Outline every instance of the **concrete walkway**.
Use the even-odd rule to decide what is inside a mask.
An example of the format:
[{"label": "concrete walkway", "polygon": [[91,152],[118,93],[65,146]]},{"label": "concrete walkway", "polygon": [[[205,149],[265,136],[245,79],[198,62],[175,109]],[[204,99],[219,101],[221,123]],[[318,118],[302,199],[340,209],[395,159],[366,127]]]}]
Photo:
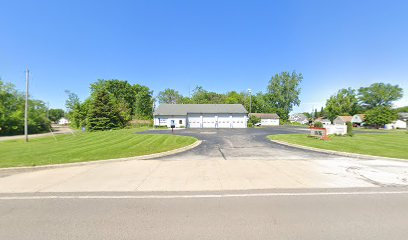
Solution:
[{"label": "concrete walkway", "polygon": [[170,161],[156,160],[140,160],[104,163],[25,172],[3,176],[0,180],[0,192],[5,193],[34,192],[76,192],[115,191],[213,191],[281,188],[335,188],[358,187],[401,186],[406,186],[408,177],[408,163],[401,162],[356,160],[338,158],[334,161],[318,160],[279,160],[275,161],[259,160],[236,160],[232,161],[218,160],[201,161],[191,160]]}]

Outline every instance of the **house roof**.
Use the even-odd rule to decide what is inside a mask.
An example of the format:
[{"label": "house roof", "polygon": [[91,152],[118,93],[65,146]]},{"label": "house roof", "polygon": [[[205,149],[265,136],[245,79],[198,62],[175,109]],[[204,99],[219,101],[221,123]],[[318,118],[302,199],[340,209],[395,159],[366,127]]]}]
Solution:
[{"label": "house roof", "polygon": [[289,119],[289,120],[294,121],[299,121],[308,120],[308,118],[302,113],[295,113],[297,114],[292,114]]},{"label": "house roof", "polygon": [[352,116],[338,116],[335,120],[339,119],[343,121],[344,122],[351,122],[352,120]]},{"label": "house roof", "polygon": [[155,110],[154,115],[187,115],[187,113],[237,113],[246,114],[247,111],[242,104],[162,104]]},{"label": "house roof", "polygon": [[408,119],[408,112],[401,112],[397,114],[399,115],[398,116],[400,120]]},{"label": "house roof", "polygon": [[359,116],[361,120],[365,120],[366,114],[354,114]]},{"label": "house roof", "polygon": [[325,118],[320,117],[316,119],[315,122],[330,122],[331,124],[331,121],[330,120]]},{"label": "house roof", "polygon": [[253,116],[263,119],[280,119],[280,117],[275,113],[251,113],[248,115]]}]

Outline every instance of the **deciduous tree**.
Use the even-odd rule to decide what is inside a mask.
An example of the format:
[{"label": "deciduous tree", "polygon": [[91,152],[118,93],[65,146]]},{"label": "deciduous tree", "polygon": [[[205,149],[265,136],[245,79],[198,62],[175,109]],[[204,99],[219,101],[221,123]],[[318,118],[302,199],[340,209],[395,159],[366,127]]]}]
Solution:
[{"label": "deciduous tree", "polygon": [[370,109],[382,106],[392,106],[393,102],[402,98],[403,94],[403,90],[398,85],[394,85],[382,83],[375,83],[367,87],[363,87],[359,88],[358,92],[359,96],[358,97],[361,104],[365,109]]},{"label": "deciduous tree", "polygon": [[48,117],[50,121],[55,122],[56,122],[63,117],[64,117],[65,113],[63,109],[49,109],[48,112]]},{"label": "deciduous tree", "polygon": [[173,89],[168,88],[164,90],[159,92],[158,96],[157,96],[159,103],[163,104],[179,104],[183,102],[183,96],[177,91]]},{"label": "deciduous tree", "polygon": [[397,120],[398,116],[397,112],[389,107],[390,106],[379,106],[366,111],[366,113],[365,124],[377,127],[378,128],[392,122],[393,121]]},{"label": "deciduous tree", "polygon": [[357,113],[358,113],[359,109],[358,101],[355,90],[350,88],[346,89],[343,89],[339,90],[336,94],[330,97],[327,101],[325,110],[328,117],[332,122],[337,116],[342,115],[353,115]]},{"label": "deciduous tree", "polygon": [[300,103],[299,95],[301,90],[300,84],[303,79],[303,75],[297,73],[294,71],[291,73],[287,72],[283,72],[272,77],[267,88],[267,96],[268,105],[275,109],[278,114],[282,120],[286,120],[289,118],[289,114],[292,110],[294,106],[298,106]]}]

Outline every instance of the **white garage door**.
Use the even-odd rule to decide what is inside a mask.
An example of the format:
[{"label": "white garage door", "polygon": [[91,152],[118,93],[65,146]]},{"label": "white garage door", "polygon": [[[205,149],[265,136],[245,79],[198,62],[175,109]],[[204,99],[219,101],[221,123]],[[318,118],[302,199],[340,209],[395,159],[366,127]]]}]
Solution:
[{"label": "white garage door", "polygon": [[225,114],[221,115],[222,114],[218,115],[218,128],[229,128],[231,127],[230,120],[230,115]]},{"label": "white garage door", "polygon": [[215,115],[203,115],[203,122],[202,124],[203,128],[215,128],[215,123],[216,123],[215,119]]},{"label": "white garage door", "polygon": [[277,119],[261,119],[261,125],[268,125],[272,126],[279,125],[279,120]]},{"label": "white garage door", "polygon": [[246,126],[245,117],[243,116],[237,115],[239,116],[233,116],[232,119],[232,127],[235,128],[245,128]]},{"label": "white garage door", "polygon": [[201,120],[200,115],[188,115],[188,127],[191,128],[201,128]]}]

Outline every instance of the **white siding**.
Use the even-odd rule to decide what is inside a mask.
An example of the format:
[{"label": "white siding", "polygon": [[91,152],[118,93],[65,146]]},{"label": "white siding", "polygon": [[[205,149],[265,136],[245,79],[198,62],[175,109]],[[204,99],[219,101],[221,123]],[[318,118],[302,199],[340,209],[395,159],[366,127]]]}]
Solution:
[{"label": "white siding", "polygon": [[155,116],[154,121],[154,125],[159,126],[164,126],[171,127],[171,121],[173,120],[176,128],[182,127],[195,128],[247,128],[247,118],[246,114],[188,114],[188,116]]},{"label": "white siding", "polygon": [[266,126],[278,126],[279,124],[279,119],[261,119],[261,125]]},{"label": "white siding", "polygon": [[172,123],[173,120],[176,128],[185,127],[186,127],[186,117],[184,116],[156,116],[154,119],[154,125],[157,126],[166,126],[170,128]]}]

